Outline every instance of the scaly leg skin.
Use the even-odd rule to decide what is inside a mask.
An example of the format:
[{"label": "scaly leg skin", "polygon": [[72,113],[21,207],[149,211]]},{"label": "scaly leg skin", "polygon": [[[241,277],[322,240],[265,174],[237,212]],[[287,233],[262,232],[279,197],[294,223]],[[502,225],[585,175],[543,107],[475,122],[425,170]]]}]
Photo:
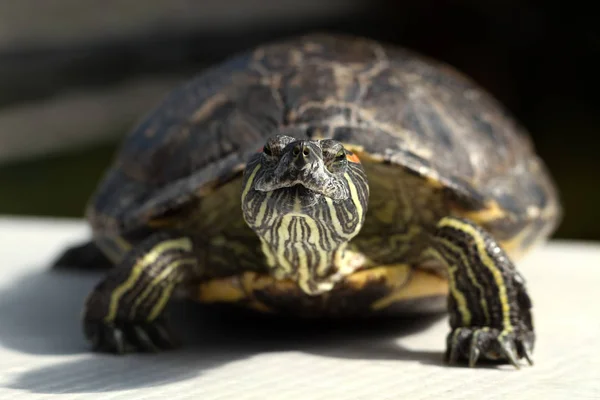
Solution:
[{"label": "scaly leg skin", "polygon": [[95,244],[90,241],[67,248],[52,264],[52,268],[57,269],[66,269],[105,270],[111,267],[113,264]]},{"label": "scaly leg skin", "polygon": [[451,217],[441,219],[433,238],[433,254],[445,262],[448,269],[450,286],[449,309],[451,331],[447,338],[447,348],[444,360],[453,365],[460,360],[467,360],[470,367],[474,367],[479,359],[507,361],[519,369],[519,359],[524,358],[532,365],[531,355],[535,339],[531,313],[531,302],[526,290],[524,280],[506,254],[492,237],[481,228],[467,220]]},{"label": "scaly leg skin", "polygon": [[178,346],[167,324],[163,310],[178,286],[187,282],[197,273],[197,259],[192,252],[192,242],[189,238],[162,233],[153,235],[134,248],[117,266],[109,271],[105,279],[97,285],[86,301],[83,323],[85,336],[92,344],[95,351],[114,353],[140,352],[165,350]]}]

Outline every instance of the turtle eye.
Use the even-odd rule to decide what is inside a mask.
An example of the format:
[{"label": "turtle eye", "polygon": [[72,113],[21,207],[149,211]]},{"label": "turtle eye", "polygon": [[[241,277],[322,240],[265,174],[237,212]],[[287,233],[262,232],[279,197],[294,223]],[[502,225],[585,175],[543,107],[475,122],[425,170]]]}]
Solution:
[{"label": "turtle eye", "polygon": [[267,155],[268,156],[272,156],[272,151],[269,145],[267,143],[263,148],[263,153]]},{"label": "turtle eye", "polygon": [[333,158],[331,158],[326,162],[327,168],[330,172],[335,173],[339,172],[344,170],[346,161],[346,151],[342,148],[337,152]]}]

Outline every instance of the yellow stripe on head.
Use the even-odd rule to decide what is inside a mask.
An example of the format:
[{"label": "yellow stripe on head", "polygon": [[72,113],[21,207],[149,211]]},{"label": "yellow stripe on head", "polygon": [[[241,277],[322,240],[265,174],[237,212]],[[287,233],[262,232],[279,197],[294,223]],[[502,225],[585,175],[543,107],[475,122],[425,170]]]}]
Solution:
[{"label": "yellow stripe on head", "polygon": [[255,178],[257,173],[260,169],[261,168],[261,164],[257,164],[255,168],[252,171],[248,179],[247,180],[243,190],[242,196],[242,200],[245,199],[253,185],[253,182]]}]

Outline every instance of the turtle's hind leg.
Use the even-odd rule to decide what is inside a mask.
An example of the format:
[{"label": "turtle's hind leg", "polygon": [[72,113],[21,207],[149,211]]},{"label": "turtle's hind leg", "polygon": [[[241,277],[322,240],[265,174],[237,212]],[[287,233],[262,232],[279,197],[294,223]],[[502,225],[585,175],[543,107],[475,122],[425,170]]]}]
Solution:
[{"label": "turtle's hind leg", "polygon": [[84,313],[84,333],[96,351],[119,353],[142,351],[156,351],[171,348],[177,346],[168,327],[164,313],[165,307],[178,287],[190,281],[197,273],[197,260],[192,251],[192,242],[190,238],[164,233],[158,233],[151,236],[132,249],[113,269],[109,270],[105,279],[96,286],[86,301]]},{"label": "turtle's hind leg", "polygon": [[468,360],[471,367],[480,359],[508,361],[519,369],[518,359],[524,358],[531,364],[531,353],[533,348],[535,337],[531,313],[531,302],[526,290],[524,280],[506,254],[492,237],[481,228],[467,220],[451,217],[441,219],[433,238],[433,248],[431,253],[447,265],[450,285],[449,308],[451,331],[447,338],[446,362],[455,363],[460,359]]},{"label": "turtle's hind leg", "polygon": [[113,266],[112,262],[97,246],[93,241],[90,241],[69,247],[52,262],[51,267],[54,269],[74,269],[97,270],[104,270]]}]

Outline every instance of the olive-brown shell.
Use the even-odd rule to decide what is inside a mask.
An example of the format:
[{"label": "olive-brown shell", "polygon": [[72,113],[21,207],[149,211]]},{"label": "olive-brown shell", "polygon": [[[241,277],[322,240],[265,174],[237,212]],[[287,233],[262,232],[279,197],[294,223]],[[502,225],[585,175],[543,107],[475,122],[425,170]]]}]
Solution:
[{"label": "olive-brown shell", "polygon": [[498,223],[517,229],[534,220],[544,221],[540,229],[551,230],[561,216],[557,193],[543,163],[536,155],[528,135],[492,97],[474,83],[451,68],[401,48],[381,44],[367,39],[340,35],[313,34],[269,44],[236,56],[204,72],[174,91],[129,134],[91,203],[88,214],[96,229],[118,230],[142,227],[150,219],[178,210],[191,200],[208,194],[213,187],[240,174],[249,155],[261,148],[269,135],[280,133],[302,137],[332,137],[350,146],[364,158],[397,165],[424,177],[427,184],[444,186],[455,199],[457,207],[476,212],[489,211]]}]

